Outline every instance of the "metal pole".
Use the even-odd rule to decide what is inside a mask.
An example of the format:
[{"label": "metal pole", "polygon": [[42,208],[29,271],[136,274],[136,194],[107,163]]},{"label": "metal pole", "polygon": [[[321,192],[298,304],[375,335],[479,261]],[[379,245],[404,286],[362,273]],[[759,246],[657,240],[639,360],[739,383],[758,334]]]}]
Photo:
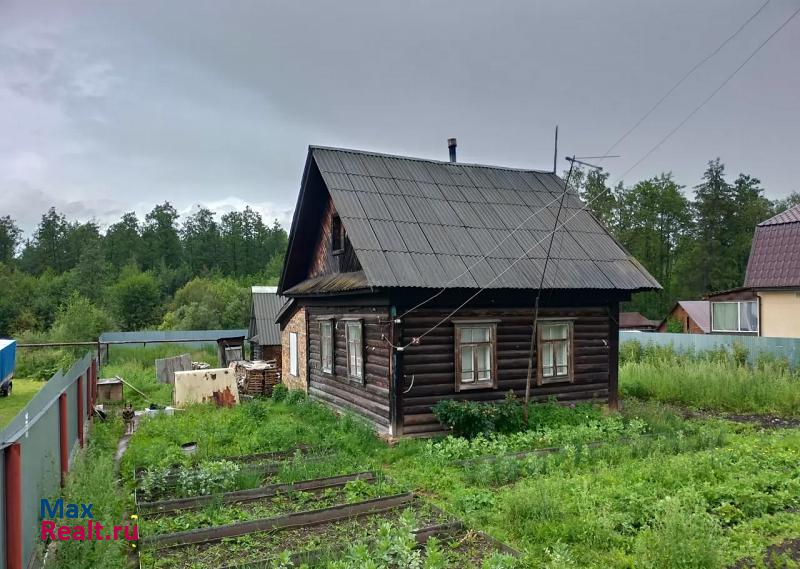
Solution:
[{"label": "metal pole", "polygon": [[67,407],[67,397],[66,393],[62,393],[59,397],[59,431],[60,455],[61,487],[65,487],[69,466],[68,444]]},{"label": "metal pole", "polygon": [[[78,435],[80,446],[80,448],[84,448],[85,444],[84,435],[84,397],[86,392],[84,390],[84,373],[88,378],[88,369],[77,378],[77,415]],[[88,387],[88,380],[87,382],[86,381]]]},{"label": "metal pole", "polygon": [[528,422],[530,393],[533,362],[536,344],[538,321],[539,303],[542,287],[544,283],[547,268],[555,233],[557,232],[560,215],[563,205],[564,199],[569,187],[569,183],[574,166],[575,161],[574,157],[570,160],[570,167],[565,182],[565,187],[560,200],[553,231],[550,235],[550,238],[544,264],[543,270],[535,300],[534,311],[533,325],[529,356],[525,390],[524,413],[524,421],[527,427]]},{"label": "metal pole", "polygon": [[22,510],[22,481],[21,446],[18,442],[7,446],[4,452],[5,482],[5,546],[6,554],[5,565],[6,569],[23,569],[23,540],[22,529],[23,525]]}]

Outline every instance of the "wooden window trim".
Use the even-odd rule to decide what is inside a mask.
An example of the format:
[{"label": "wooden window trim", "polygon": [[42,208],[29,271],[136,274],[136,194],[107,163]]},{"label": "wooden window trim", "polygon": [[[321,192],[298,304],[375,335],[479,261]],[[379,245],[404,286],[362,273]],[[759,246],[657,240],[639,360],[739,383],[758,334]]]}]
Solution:
[{"label": "wooden window trim", "polygon": [[[454,368],[455,392],[475,390],[497,389],[498,385],[497,362],[497,323],[500,321],[496,319],[483,320],[475,319],[454,319]],[[463,384],[461,378],[461,328],[486,327],[490,329],[491,363],[491,382],[484,382],[479,383],[477,379],[473,384]],[[483,344],[486,342],[479,342],[468,345],[474,345]]]},{"label": "wooden window trim", "polygon": [[[345,324],[344,328],[346,352],[346,362],[347,378],[362,385],[365,385],[365,365],[366,361],[365,354],[363,321],[360,319],[351,319],[343,319]],[[349,335],[349,328],[352,326],[357,326],[359,330],[360,351],[361,363],[361,375],[354,375],[350,367],[351,357],[351,349]]]},{"label": "wooden window trim", "polygon": [[[335,323],[332,317],[320,319],[320,365],[322,373],[330,376],[334,375],[335,367]],[[328,349],[330,353],[330,368],[326,368],[324,353],[325,337],[324,330],[326,326],[330,327],[330,336],[328,339]]]},{"label": "wooden window trim", "polygon": [[[547,319],[537,323],[537,353],[536,357],[537,361],[537,384],[541,385],[545,384],[574,383],[575,379],[574,368],[574,319]],[[542,327],[546,325],[552,325],[555,324],[563,324],[568,326],[567,348],[568,352],[567,359],[568,371],[567,375],[547,377],[543,376],[542,353],[543,344],[548,344],[564,340],[542,340]]]}]

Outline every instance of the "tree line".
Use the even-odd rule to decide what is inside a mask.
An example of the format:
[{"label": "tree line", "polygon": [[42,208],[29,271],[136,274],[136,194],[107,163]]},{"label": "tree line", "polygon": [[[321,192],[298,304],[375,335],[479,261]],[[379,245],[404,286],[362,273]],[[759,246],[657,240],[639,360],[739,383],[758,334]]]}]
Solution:
[{"label": "tree line", "polygon": [[[287,245],[287,234],[275,220],[270,226],[250,207],[218,216],[204,207],[182,219],[169,201],[155,206],[142,220],[130,211],[102,232],[97,221],[73,222],[54,209],[47,211],[28,240],[10,216],[0,217],[0,336],[24,335],[41,339],[73,340],[93,339],[104,330],[242,328],[248,324],[250,284],[276,284]],[[689,193],[667,172],[629,186],[608,187],[608,174],[576,168],[568,181],[598,218],[664,287],[661,291],[637,294],[625,309],[639,311],[651,318],[661,319],[677,299],[696,299],[707,293],[742,286],[756,224],[800,202],[798,191],[783,200],[767,200],[758,178],[742,173],[731,180],[726,174],[724,164],[718,159],[709,162],[701,182]]]},{"label": "tree line", "polygon": [[116,329],[131,330],[159,327],[165,329],[241,328],[246,326],[249,312],[249,286],[253,284],[275,284],[279,276],[287,243],[287,235],[276,219],[270,226],[251,208],[226,213],[218,218],[210,209],[202,208],[182,219],[172,204],[166,202],[156,206],[141,219],[133,212],[125,213],[103,232],[96,221],[80,222],[69,219],[53,207],[45,213],[30,237],[25,240],[17,223],[9,216],[0,217],[0,336],[38,335],[44,339],[94,339],[100,331]]},{"label": "tree line", "polygon": [[731,180],[726,174],[724,165],[718,158],[709,162],[700,184],[693,186],[690,198],[671,173],[664,173],[627,187],[621,183],[612,188],[608,186],[608,174],[594,170],[574,169],[569,185],[577,191],[595,215],[621,243],[662,285],[663,291],[636,294],[624,309],[638,311],[652,319],[662,319],[678,299],[698,299],[710,292],[726,290],[742,286],[756,224],[800,203],[800,193],[794,192],[781,201],[766,198],[759,179],[741,172]]}]

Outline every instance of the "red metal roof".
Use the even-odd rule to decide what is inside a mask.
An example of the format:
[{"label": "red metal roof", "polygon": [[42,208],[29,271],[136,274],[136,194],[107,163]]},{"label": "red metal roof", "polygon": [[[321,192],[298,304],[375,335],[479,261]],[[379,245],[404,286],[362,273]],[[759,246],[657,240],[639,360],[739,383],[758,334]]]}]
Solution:
[{"label": "red metal roof", "polygon": [[638,312],[621,312],[619,315],[619,327],[623,329],[638,328],[655,328],[660,322],[648,319],[645,316]]},{"label": "red metal roof", "polygon": [[744,285],[745,287],[762,288],[800,287],[800,204],[759,224],[756,229],[751,249]]}]

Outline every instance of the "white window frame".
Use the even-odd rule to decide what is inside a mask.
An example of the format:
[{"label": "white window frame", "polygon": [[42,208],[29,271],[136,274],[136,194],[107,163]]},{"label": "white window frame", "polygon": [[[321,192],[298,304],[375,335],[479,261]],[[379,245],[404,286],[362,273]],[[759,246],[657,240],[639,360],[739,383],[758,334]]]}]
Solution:
[{"label": "white window frame", "polygon": [[[760,307],[757,299],[751,300],[716,301],[711,301],[710,313],[711,321],[711,328],[712,332],[740,333],[749,334],[758,334],[760,327]],[[737,323],[737,330],[730,330],[718,328],[715,327],[714,308],[715,304],[732,304],[736,305]],[[741,314],[742,304],[746,304],[748,303],[753,303],[756,307],[756,325],[755,330],[743,330],[742,327]]]},{"label": "white window frame", "polygon": [[298,334],[295,332],[289,332],[289,351],[290,369],[289,371],[290,375],[297,377],[298,375]]}]

